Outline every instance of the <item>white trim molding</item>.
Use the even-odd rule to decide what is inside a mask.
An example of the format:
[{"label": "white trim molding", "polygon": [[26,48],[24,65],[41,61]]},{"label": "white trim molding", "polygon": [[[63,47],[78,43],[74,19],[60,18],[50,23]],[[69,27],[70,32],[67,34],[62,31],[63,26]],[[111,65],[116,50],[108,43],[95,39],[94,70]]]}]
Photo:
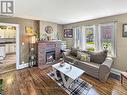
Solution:
[{"label": "white trim molding", "polygon": [[124,72],[119,70],[118,69],[112,68],[111,68],[111,73],[115,74],[120,76],[121,72]]},{"label": "white trim molding", "polygon": [[28,63],[23,63],[25,64],[17,65],[19,66],[15,68],[19,69],[22,69],[28,67]]},{"label": "white trim molding", "polygon": [[16,69],[20,69],[18,68],[19,66],[20,58],[19,49],[20,51],[19,46],[19,25],[18,24],[6,23],[0,23],[0,25],[9,26],[15,26],[16,28]]},{"label": "white trim molding", "polygon": [[9,26],[15,26],[16,28],[16,69],[22,69],[28,67],[28,63],[20,64],[20,35],[19,24],[7,23],[0,23],[0,25]]}]

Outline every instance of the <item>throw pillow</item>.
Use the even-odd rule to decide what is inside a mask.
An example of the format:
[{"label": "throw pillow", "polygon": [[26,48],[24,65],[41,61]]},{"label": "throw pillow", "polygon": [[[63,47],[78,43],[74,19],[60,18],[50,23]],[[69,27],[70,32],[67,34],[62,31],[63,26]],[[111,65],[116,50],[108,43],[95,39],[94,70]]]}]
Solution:
[{"label": "throw pillow", "polygon": [[70,54],[76,57],[77,57],[77,49],[75,48],[71,48],[71,50]]},{"label": "throw pillow", "polygon": [[99,52],[91,52],[90,55],[90,61],[95,63],[102,64],[105,60],[107,56],[107,51],[101,51]]},{"label": "throw pillow", "polygon": [[85,53],[81,55],[81,61],[90,62],[90,58],[89,54]]},{"label": "throw pillow", "polygon": [[77,51],[77,57],[76,58],[80,60],[81,59],[81,55],[83,55],[83,52]]}]

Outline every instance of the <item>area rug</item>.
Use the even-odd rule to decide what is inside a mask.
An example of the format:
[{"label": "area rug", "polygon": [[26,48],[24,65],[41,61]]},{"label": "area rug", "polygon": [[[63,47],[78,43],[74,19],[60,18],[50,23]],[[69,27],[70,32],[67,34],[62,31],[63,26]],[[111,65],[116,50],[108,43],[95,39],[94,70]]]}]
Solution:
[{"label": "area rug", "polygon": [[53,80],[63,89],[70,95],[87,95],[87,94],[92,87],[92,85],[85,81],[79,78],[73,81],[69,87],[68,89],[64,86],[61,78],[58,79],[60,80],[56,80],[53,72],[49,72],[51,73],[46,74]]}]

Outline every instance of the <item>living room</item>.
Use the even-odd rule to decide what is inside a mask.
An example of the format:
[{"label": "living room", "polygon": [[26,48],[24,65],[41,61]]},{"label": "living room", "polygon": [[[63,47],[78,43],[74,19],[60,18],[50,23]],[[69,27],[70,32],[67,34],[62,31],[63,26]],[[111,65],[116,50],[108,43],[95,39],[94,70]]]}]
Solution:
[{"label": "living room", "polygon": [[[3,95],[126,95],[127,93],[127,63],[126,65],[127,60],[126,55],[127,47],[127,12],[126,1],[121,2],[120,0],[114,2],[109,0],[103,2],[99,0],[92,4],[93,1],[84,0],[68,1],[57,1],[59,0],[51,1],[47,0],[37,1],[29,1],[21,0],[23,1],[2,2],[5,3],[10,4],[14,3],[12,13],[1,9],[0,24],[1,27],[5,27],[6,25],[10,25],[15,28],[16,33],[15,38],[16,50],[16,64],[15,68],[5,72],[2,71],[3,67],[0,68],[0,93]],[[2,42],[3,38],[1,35],[0,39],[0,55],[3,59],[2,51],[6,49],[3,47],[8,41]],[[0,34],[5,36],[5,30],[3,33],[0,29]],[[6,63],[0,63],[1,66],[5,64]],[[90,3],[93,7],[89,7]],[[0,58],[0,62],[2,61]],[[11,59],[9,62],[11,63]],[[32,3],[29,5],[27,4]]]}]

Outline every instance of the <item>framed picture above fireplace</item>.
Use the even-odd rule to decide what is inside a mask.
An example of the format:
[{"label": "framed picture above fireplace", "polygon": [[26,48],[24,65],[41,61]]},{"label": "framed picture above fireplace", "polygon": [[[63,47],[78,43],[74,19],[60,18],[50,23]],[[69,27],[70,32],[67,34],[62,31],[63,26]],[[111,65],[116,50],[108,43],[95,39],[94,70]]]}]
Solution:
[{"label": "framed picture above fireplace", "polygon": [[64,37],[67,38],[72,38],[73,36],[73,29],[64,29]]}]

